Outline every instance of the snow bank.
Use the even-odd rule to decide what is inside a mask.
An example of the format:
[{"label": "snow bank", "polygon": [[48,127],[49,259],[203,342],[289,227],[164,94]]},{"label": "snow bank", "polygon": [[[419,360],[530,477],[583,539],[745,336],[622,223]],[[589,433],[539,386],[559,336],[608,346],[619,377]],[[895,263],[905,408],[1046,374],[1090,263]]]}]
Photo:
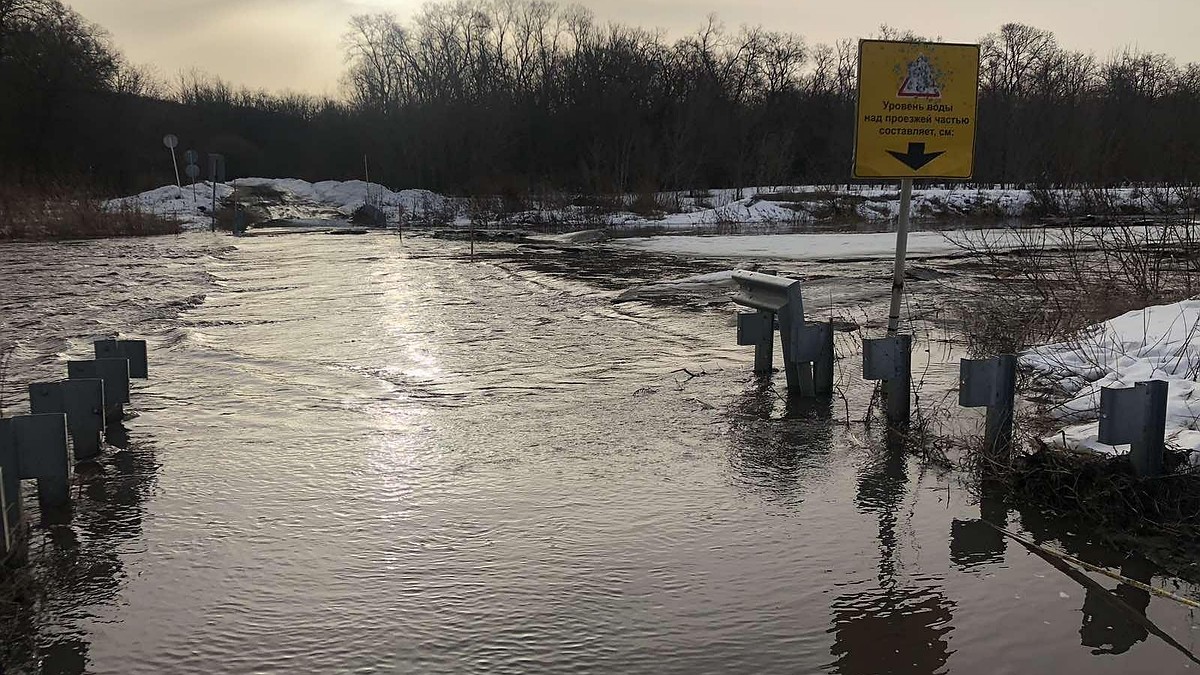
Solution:
[{"label": "snow bank", "polygon": [[[136,195],[107,201],[104,207],[111,210],[132,209],[180,221],[184,229],[208,229],[211,225],[211,210],[213,194],[213,183],[196,183],[194,191],[191,185],[182,189],[174,185],[166,186]],[[216,195],[218,203],[232,194],[233,188],[225,184],[216,184]]]},{"label": "snow bank", "polygon": [[[266,189],[279,193],[284,201],[292,205],[331,209],[348,218],[369,200],[380,206],[391,219],[395,219],[398,207],[402,207],[407,214],[419,217],[442,213],[456,208],[451,200],[426,190],[410,190],[392,191],[380,185],[361,181],[324,181],[313,183],[297,179],[244,178],[216,185],[216,195],[218,203],[230,197],[236,188],[253,188]],[[210,227],[210,214],[213,192],[212,184],[207,182],[181,188],[172,185],[154,189],[141,194],[107,201],[106,209],[130,208],[179,220],[185,229],[206,229]]]},{"label": "snow bank", "polygon": [[348,217],[369,201],[381,207],[390,216],[394,216],[399,205],[409,214],[445,210],[450,204],[447,198],[427,190],[409,190],[393,191],[379,184],[359,180],[343,181],[323,181],[312,183],[298,179],[243,178],[230,182],[233,187],[262,188],[273,190],[293,199],[333,209]]},{"label": "snow bank", "polygon": [[[637,215],[631,205],[644,199],[644,195],[617,195],[614,203],[593,207],[573,205],[514,213],[496,213],[491,217],[509,224],[583,225],[592,228],[694,230],[728,224],[767,225],[818,222],[889,222],[898,218],[899,192],[894,187],[866,186],[807,186],[666,192],[653,195],[662,215]],[[381,185],[358,180],[309,182],[290,178],[242,178],[218,187],[218,198],[226,197],[231,188],[265,188],[279,193],[287,203],[323,207],[349,217],[364,203],[378,204],[393,219],[398,207],[419,220],[466,224],[469,211],[467,199],[446,197],[426,190],[391,190]],[[972,217],[1018,218],[1032,216],[1038,200],[1030,190],[987,188],[950,188],[928,187],[913,190],[912,212],[916,219],[948,219]],[[1095,208],[1103,212],[1155,214],[1169,212],[1181,203],[1178,192],[1124,188],[1102,191],[1058,190],[1045,193],[1057,209],[1071,213],[1086,213]],[[207,193],[192,201],[190,188],[180,191],[170,186],[113,202],[137,201],[152,212],[178,216],[189,226],[203,224],[204,212],[197,209],[211,196],[210,184],[199,184]]]},{"label": "snow bank", "polygon": [[[758,188],[710,191],[703,197],[677,197],[683,212],[665,215],[662,219],[648,219],[629,214],[624,218],[614,218],[614,224],[634,227],[650,225],[667,229],[686,229],[725,223],[776,223],[811,222],[838,219],[883,222],[897,219],[899,211],[899,193],[895,188],[795,186],[768,191]],[[913,190],[912,214],[918,218],[965,216],[984,213],[1001,217],[1022,217],[1035,200],[1029,190],[1003,189],[961,189],[925,188]]]},{"label": "snow bank", "polygon": [[1193,452],[1193,460],[1200,459],[1200,387],[1196,379],[1200,372],[1200,298],[1130,312],[1085,330],[1074,340],[1034,348],[1020,357],[1021,365],[1035,372],[1040,379],[1054,384],[1072,398],[1056,410],[1062,422],[1079,422],[1044,440],[1050,445],[1066,449],[1112,454],[1128,453],[1129,445],[1111,446],[1097,442],[1100,389],[1107,387],[1130,387],[1139,382],[1155,379],[1168,381],[1169,387],[1167,437],[1169,444]]}]

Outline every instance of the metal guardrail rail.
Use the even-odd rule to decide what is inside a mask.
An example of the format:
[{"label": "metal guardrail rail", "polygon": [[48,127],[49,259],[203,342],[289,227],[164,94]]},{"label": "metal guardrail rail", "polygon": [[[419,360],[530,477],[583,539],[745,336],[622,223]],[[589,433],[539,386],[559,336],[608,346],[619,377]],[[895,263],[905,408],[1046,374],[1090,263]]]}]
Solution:
[{"label": "metal guardrail rail", "polygon": [[738,344],[756,346],[755,373],[763,376],[772,373],[774,331],[778,327],[789,394],[809,397],[832,394],[834,358],[832,325],[828,324],[805,324],[801,281],[763,273],[739,270],[731,275],[739,290],[731,299],[737,304],[757,310],[753,313],[739,313],[738,318]]}]

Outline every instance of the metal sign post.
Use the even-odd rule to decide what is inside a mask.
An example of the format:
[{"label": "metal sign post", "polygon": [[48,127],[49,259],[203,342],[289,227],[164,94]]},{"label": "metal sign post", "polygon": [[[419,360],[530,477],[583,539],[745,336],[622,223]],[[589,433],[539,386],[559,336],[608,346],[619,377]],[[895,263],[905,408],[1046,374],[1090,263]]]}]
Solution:
[{"label": "metal sign post", "polygon": [[901,201],[897,227],[897,249],[887,335],[897,334],[902,301],[913,178],[970,178],[973,174],[979,71],[979,45],[862,40],[859,45],[858,98],[853,176],[857,178],[888,178],[901,180]]},{"label": "metal sign post", "polygon": [[199,155],[196,150],[188,149],[184,155],[186,164],[185,171],[190,180],[193,191],[193,202],[197,201],[196,189],[195,185],[196,179],[200,174],[200,169],[198,165]]},{"label": "metal sign post", "polygon": [[225,182],[225,157],[217,153],[209,153],[208,157],[209,161],[209,174],[212,185],[211,218],[211,228],[214,233],[216,231],[217,215],[216,207],[217,201],[217,184]]},{"label": "metal sign post", "polygon": [[163,141],[164,146],[168,148],[171,154],[177,185],[181,192],[181,183],[179,170],[175,150],[178,144],[178,137],[173,134],[168,134],[164,136]]},{"label": "metal sign post", "polygon": [[196,186],[196,179],[200,174],[200,167],[194,163],[189,163],[185,169],[186,175],[188,175],[191,180],[191,185],[193,189],[193,202],[197,201]]}]

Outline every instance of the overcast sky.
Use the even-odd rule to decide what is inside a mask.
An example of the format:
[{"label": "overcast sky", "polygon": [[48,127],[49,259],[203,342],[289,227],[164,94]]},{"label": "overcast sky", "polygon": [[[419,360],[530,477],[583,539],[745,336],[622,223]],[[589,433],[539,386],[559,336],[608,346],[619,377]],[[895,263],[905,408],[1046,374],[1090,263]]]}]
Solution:
[{"label": "overcast sky", "polygon": [[[955,42],[972,42],[1006,22],[1022,22],[1053,31],[1063,46],[1107,55],[1125,46],[1169,53],[1181,62],[1200,61],[1200,0],[918,0],[580,0],[602,19],[665,29],[672,38],[693,31],[714,11],[730,28],[750,23],[803,34],[810,44],[869,35],[882,23]],[[421,6],[423,0],[66,0],[83,15],[108,29],[116,43],[133,62],[154,65],[163,76],[172,77],[181,70],[198,67],[237,84],[258,88],[289,89],[335,95],[344,63],[339,43],[349,17],[360,12],[391,11],[406,19]]]}]

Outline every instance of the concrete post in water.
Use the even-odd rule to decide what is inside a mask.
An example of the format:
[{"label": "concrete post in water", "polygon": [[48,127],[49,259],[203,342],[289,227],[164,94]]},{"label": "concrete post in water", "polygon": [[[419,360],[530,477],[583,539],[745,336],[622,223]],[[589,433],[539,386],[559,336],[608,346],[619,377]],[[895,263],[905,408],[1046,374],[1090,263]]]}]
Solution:
[{"label": "concrete post in water", "polygon": [[[44,511],[69,505],[70,495],[71,457],[67,441],[66,415],[61,414],[38,414],[0,420],[0,466],[7,470],[16,464],[16,480],[37,479],[39,504]],[[19,484],[14,485],[13,479],[6,479],[9,487],[19,490]]]},{"label": "concrete post in water", "polygon": [[129,360],[122,358],[108,358],[89,361],[68,361],[68,378],[73,380],[78,379],[101,379],[104,383],[104,392],[106,420],[115,421],[123,418],[123,405],[130,400]]},{"label": "concrete post in water", "polygon": [[1098,440],[1109,445],[1131,444],[1130,459],[1137,474],[1143,477],[1151,477],[1163,474],[1163,453],[1165,442],[1165,429],[1169,384],[1164,381],[1139,382],[1132,388],[1119,389],[1105,388],[1101,390],[1100,417]]},{"label": "concrete post in water", "polygon": [[863,370],[865,379],[875,381],[884,381],[884,388],[886,399],[886,413],[890,427],[897,430],[906,430],[910,421],[911,397],[911,360],[912,336],[905,334],[891,336],[884,338],[863,340]]},{"label": "concrete post in water", "polygon": [[76,379],[50,383],[34,383],[29,386],[31,413],[36,414],[66,414],[75,462],[94,458],[100,454],[102,437],[105,427],[105,413],[104,382],[99,379]]},{"label": "concrete post in water", "polygon": [[991,455],[998,458],[1008,457],[1013,445],[1013,429],[1017,360],[1016,355],[1003,355],[995,358],[978,360],[964,359],[960,360],[960,405],[966,407],[987,407],[985,434],[985,446]]},{"label": "concrete post in water", "polygon": [[143,340],[96,340],[94,344],[95,355],[96,359],[123,358],[129,360],[129,377],[135,379],[148,379],[148,368],[147,343]]}]

